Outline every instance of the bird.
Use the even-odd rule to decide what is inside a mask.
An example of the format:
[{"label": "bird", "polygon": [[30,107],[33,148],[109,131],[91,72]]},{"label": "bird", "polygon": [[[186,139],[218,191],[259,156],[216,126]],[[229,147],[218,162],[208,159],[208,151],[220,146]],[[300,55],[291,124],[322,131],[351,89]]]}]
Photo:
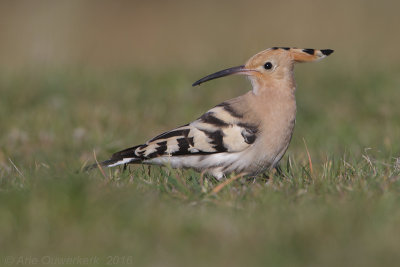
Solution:
[{"label": "bird", "polygon": [[243,65],[222,70],[209,75],[193,83],[192,86],[198,86],[208,81],[230,75],[239,74],[247,76],[251,83],[252,89],[246,93],[233,99],[227,100],[217,105],[192,122],[163,133],[150,139],[146,142],[123,150],[113,154],[110,159],[91,165],[85,169],[99,167],[113,167],[118,165],[135,164],[162,165],[169,166],[173,168],[190,168],[200,172],[209,174],[219,180],[231,174],[253,177],[275,168],[287,150],[293,134],[296,120],[296,101],[295,97],[296,85],[294,77],[294,67],[295,63],[316,61],[325,58],[335,51],[331,49],[304,49],[292,47],[272,47],[255,54]]}]

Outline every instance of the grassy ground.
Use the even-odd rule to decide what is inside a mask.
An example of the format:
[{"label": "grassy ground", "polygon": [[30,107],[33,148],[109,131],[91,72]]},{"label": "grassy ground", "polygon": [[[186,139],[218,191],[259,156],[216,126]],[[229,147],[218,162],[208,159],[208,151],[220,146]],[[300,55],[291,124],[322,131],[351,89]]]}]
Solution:
[{"label": "grassy ground", "polygon": [[[165,168],[133,166],[126,173],[117,168],[102,172],[80,173],[76,171],[94,160],[94,152],[99,160],[107,158],[112,152],[141,142],[159,132],[190,121],[222,100],[244,93],[249,86],[244,79],[236,77],[216,81],[198,88],[190,88],[191,82],[210,70],[199,71],[197,75],[172,69],[152,75],[136,68],[104,73],[65,69],[41,72],[26,71],[0,76],[0,258],[3,265],[24,265],[36,259],[41,265],[70,257],[98,257],[97,262],[104,265],[163,266],[256,266],[394,266],[399,259],[400,241],[400,148],[398,144],[400,133],[399,86],[398,69],[385,70],[366,68],[351,73],[321,62],[318,67],[312,64],[298,66],[297,77],[298,118],[294,138],[287,154],[282,161],[283,177],[273,173],[268,183],[260,179],[235,181],[216,194],[211,193],[217,183],[190,170],[176,171]],[[310,154],[309,160],[305,143]]]}]

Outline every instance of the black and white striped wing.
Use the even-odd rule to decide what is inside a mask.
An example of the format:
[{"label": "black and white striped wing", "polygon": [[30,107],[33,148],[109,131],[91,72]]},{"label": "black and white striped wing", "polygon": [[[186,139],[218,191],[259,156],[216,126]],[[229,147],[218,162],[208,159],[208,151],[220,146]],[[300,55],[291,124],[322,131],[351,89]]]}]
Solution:
[{"label": "black and white striped wing", "polygon": [[195,121],[189,124],[164,133],[155,137],[144,144],[115,153],[112,158],[116,163],[111,166],[123,163],[129,163],[147,161],[162,156],[173,156],[202,155],[226,152],[230,153],[243,151],[253,144],[257,137],[257,133],[258,129],[257,125],[247,124],[242,122],[242,115],[236,113],[228,104],[222,104],[212,109]]}]

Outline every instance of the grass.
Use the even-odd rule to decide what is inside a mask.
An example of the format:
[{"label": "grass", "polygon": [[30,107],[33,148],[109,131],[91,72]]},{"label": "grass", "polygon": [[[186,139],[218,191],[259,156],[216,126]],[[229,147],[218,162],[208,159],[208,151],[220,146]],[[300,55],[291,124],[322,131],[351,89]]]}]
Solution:
[{"label": "grass", "polygon": [[[399,259],[400,239],[400,149],[398,142],[400,135],[400,111],[397,103],[400,98],[398,68],[387,70],[365,68],[351,74],[337,66],[330,66],[322,64],[317,67],[311,64],[298,66],[296,73],[298,88],[298,118],[293,141],[282,162],[283,176],[272,173],[268,183],[260,179],[239,179],[226,186],[216,194],[211,191],[219,184],[211,178],[189,170],[171,170],[167,168],[132,166],[125,172],[117,168],[87,173],[76,172],[83,166],[94,161],[94,153],[99,160],[107,158],[112,152],[143,141],[160,132],[190,121],[222,100],[244,93],[249,86],[243,79],[235,77],[223,79],[198,88],[190,88],[191,81],[197,78],[184,71],[172,69],[152,75],[134,68],[104,73],[67,69],[21,72],[0,76],[0,248],[0,260],[5,266],[9,255],[16,265],[19,256],[36,258],[43,261],[44,257],[99,257],[100,265],[170,266],[395,266]],[[113,263],[110,256],[116,257]]]}]

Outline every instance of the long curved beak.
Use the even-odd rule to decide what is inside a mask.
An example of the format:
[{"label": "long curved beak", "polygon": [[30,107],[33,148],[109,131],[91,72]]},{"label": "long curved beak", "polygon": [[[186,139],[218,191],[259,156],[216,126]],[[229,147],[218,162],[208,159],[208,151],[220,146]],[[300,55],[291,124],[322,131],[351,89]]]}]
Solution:
[{"label": "long curved beak", "polygon": [[209,75],[199,80],[192,84],[192,86],[196,86],[208,81],[222,77],[235,74],[246,74],[249,70],[245,68],[245,65],[240,65],[242,66],[238,66],[222,70],[215,73]]}]

